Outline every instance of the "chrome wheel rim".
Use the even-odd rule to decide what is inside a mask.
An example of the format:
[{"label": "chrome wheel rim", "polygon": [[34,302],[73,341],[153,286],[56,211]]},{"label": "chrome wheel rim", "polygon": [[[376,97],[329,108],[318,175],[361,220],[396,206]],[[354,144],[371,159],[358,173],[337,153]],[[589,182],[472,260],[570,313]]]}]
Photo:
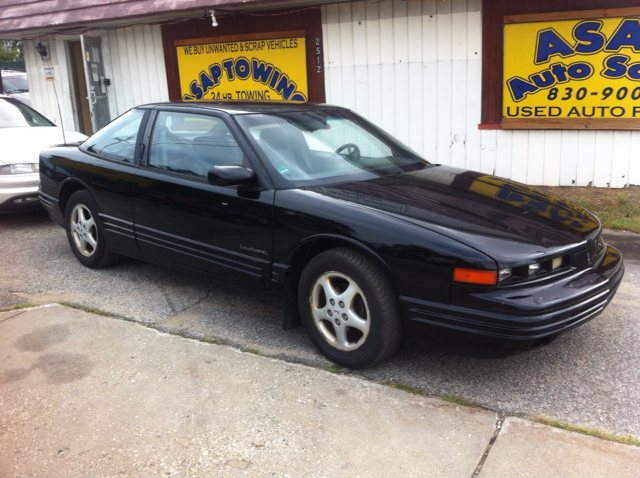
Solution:
[{"label": "chrome wheel rim", "polygon": [[78,251],[85,257],[90,257],[95,253],[98,241],[97,234],[97,229],[95,221],[89,209],[84,204],[76,204],[72,210],[70,224],[72,238]]},{"label": "chrome wheel rim", "polygon": [[364,344],[369,334],[370,328],[370,312],[364,293],[355,281],[346,275],[335,271],[321,274],[313,284],[309,300],[311,311],[315,326],[327,343],[338,350],[347,352],[356,350]]}]

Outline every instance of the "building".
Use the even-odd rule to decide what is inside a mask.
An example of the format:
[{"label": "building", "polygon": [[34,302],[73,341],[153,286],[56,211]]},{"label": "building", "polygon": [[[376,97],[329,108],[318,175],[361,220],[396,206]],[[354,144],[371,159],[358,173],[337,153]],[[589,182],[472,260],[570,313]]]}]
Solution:
[{"label": "building", "polygon": [[274,99],[307,100],[347,106],[375,122],[433,162],[477,170],[534,185],[566,185],[620,187],[640,183],[640,15],[637,0],[534,0],[525,3],[508,0],[399,0],[344,2],[301,0],[152,0],[67,2],[63,0],[13,0],[0,8],[0,37],[23,40],[33,107],[88,135],[135,105],[158,101],[205,98]]}]

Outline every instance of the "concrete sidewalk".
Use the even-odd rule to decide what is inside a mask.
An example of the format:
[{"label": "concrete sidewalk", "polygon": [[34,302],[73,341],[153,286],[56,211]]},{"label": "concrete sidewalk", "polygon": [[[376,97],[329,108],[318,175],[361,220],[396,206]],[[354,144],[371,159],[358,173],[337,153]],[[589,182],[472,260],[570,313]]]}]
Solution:
[{"label": "concrete sidewalk", "polygon": [[235,476],[268,477],[472,477],[540,477],[640,477],[640,448],[572,433],[517,418],[508,418],[503,422],[493,413],[418,396],[361,379],[240,352],[234,349],[163,334],[140,325],[56,305],[0,313],[0,477],[141,477],[164,476],[205,477]]}]

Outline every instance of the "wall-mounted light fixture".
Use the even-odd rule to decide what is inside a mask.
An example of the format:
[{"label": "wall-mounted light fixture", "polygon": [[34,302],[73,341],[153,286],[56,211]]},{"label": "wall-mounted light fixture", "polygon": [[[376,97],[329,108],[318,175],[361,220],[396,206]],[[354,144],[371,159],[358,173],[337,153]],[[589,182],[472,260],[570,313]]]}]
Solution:
[{"label": "wall-mounted light fixture", "polygon": [[213,10],[209,10],[212,22],[212,27],[216,27],[219,25],[216,19],[215,15],[215,11]]},{"label": "wall-mounted light fixture", "polygon": [[40,41],[36,46],[35,48],[37,52],[38,53],[39,53],[42,59],[43,60],[48,57],[48,51],[47,46],[43,45]]}]

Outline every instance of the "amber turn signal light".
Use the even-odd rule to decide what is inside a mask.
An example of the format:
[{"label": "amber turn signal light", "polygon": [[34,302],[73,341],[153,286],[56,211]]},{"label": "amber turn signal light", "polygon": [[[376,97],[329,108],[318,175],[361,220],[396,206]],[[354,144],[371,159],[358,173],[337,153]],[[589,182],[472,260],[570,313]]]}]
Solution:
[{"label": "amber turn signal light", "polygon": [[493,285],[497,284],[497,278],[498,276],[497,271],[483,271],[454,268],[453,281],[459,282],[487,285]]}]

